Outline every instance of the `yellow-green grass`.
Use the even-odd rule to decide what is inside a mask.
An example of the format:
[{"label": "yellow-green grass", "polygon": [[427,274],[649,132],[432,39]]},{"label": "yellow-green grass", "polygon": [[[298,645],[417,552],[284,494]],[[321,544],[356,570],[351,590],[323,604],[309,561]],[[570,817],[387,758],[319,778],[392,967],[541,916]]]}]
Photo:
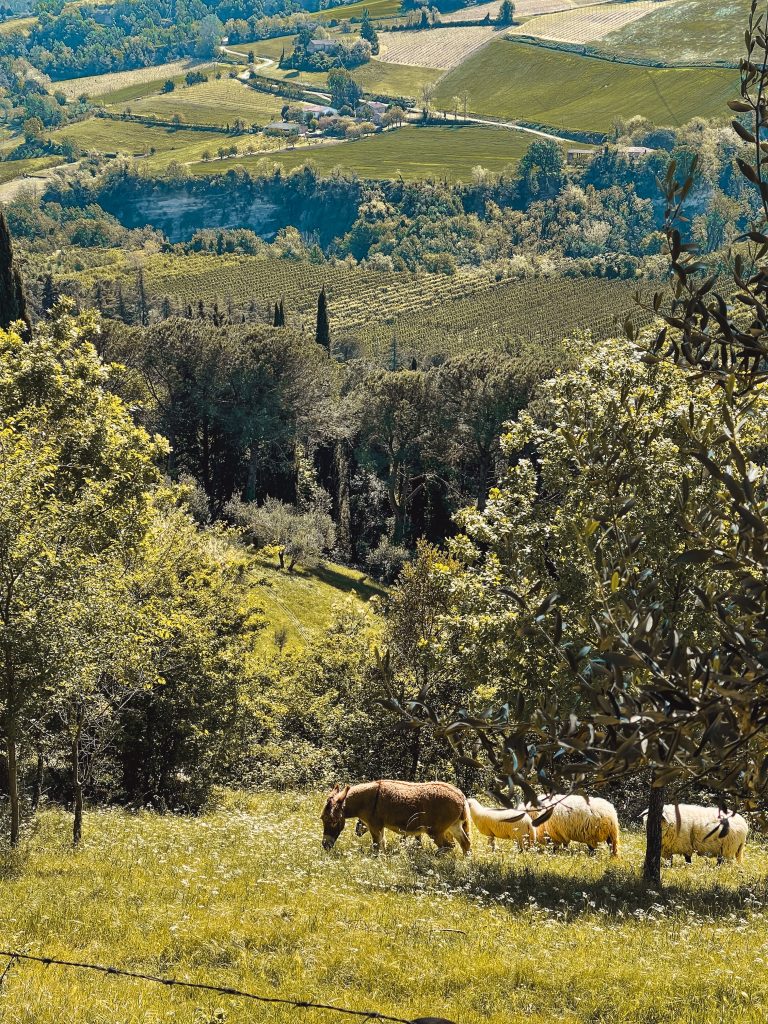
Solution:
[{"label": "yellow-green grass", "polygon": [[252,51],[255,55],[278,61],[283,51],[288,55],[292,52],[296,34],[270,38],[249,43],[242,43],[226,47],[229,50],[233,50],[247,58],[248,54]]},{"label": "yellow-green grass", "polygon": [[361,571],[330,563],[325,563],[311,569],[305,569],[299,566],[292,572],[280,569],[275,561],[262,556],[253,575],[253,587],[256,603],[264,612],[267,624],[261,647],[264,653],[273,654],[277,643],[285,644],[286,649],[295,649],[318,637],[332,622],[338,613],[346,606],[361,607],[375,596],[383,594],[383,590]]},{"label": "yellow-green grass", "polygon": [[443,73],[443,70],[388,63],[372,60],[351,72],[354,78],[366,92],[376,95],[411,98],[415,100],[420,100],[422,88],[427,85],[434,85]]},{"label": "yellow-green grass", "polygon": [[169,129],[145,125],[129,121],[120,121],[107,118],[91,118],[85,121],[68,125],[52,134],[53,139],[70,139],[84,150],[105,153],[122,153],[130,155],[149,155],[153,149],[158,153],[176,153],[194,146],[195,150],[208,148],[215,152],[219,145],[231,143],[231,139],[221,133],[211,132],[197,132],[181,129]]},{"label": "yellow-green grass", "polygon": [[647,15],[638,21],[606,36],[599,45],[601,49],[610,49],[618,53],[637,55],[660,60],[739,60],[744,50],[743,31],[747,23],[752,0],[679,0],[672,6],[662,8]]},{"label": "yellow-green grass", "polygon": [[[497,172],[516,163],[527,150],[535,137],[529,134],[508,129],[485,126],[406,127],[371,136],[353,142],[305,147],[269,154],[269,158],[289,169],[311,160],[322,171],[327,172],[337,166],[356,172],[360,177],[383,180],[401,177],[408,180],[435,178],[454,180],[470,180],[473,168],[478,165]],[[220,169],[210,164],[202,164],[191,167],[194,174],[209,174]],[[258,157],[241,161],[245,168],[255,167]]]},{"label": "yellow-green grass", "polygon": [[[762,842],[751,842],[744,867],[700,861],[666,871],[664,892],[645,892],[637,879],[643,848],[639,835],[627,834],[623,859],[616,865],[603,850],[592,858],[582,851],[515,853],[506,845],[494,855],[475,834],[475,857],[442,856],[390,839],[387,853],[373,858],[368,838],[357,840],[350,822],[331,855],[321,851],[319,815],[325,793],[220,794],[217,806],[200,818],[113,811],[87,812],[81,849],[69,849],[69,815],[47,808],[27,832],[19,853],[3,856],[1,947],[280,996],[307,999],[409,1019],[433,1014],[466,1024],[723,1024],[763,1024],[768,999],[766,882],[768,855]],[[57,967],[16,963],[3,981],[3,1019],[16,1024],[146,1024],[172,1020],[176,1024],[287,1024],[344,1020],[334,1014],[280,1007]]]},{"label": "yellow-green grass", "polygon": [[362,0],[358,2],[337,7],[331,7],[312,14],[313,19],[320,20],[341,20],[353,18],[361,18],[365,10],[369,11],[372,20],[391,18],[401,13],[401,0]]},{"label": "yellow-green grass", "polygon": [[550,125],[562,130],[608,131],[616,120],[641,115],[658,124],[677,126],[695,117],[725,117],[728,113],[726,104],[738,86],[738,73],[729,69],[657,69],[596,59],[503,39],[493,41],[443,77],[438,84],[434,104],[451,106],[452,97],[468,93],[471,112]]},{"label": "yellow-green grass", "polygon": [[0,161],[0,184],[4,184],[10,181],[25,175],[31,175],[63,161],[59,155],[43,157]]},{"label": "yellow-green grass", "polygon": [[37,21],[37,17],[22,17],[18,18],[13,18],[0,22],[0,35],[11,34],[15,32],[20,32],[27,33]]},{"label": "yellow-green grass", "polygon": [[110,104],[109,109],[118,112],[129,107],[133,114],[153,117],[169,121],[177,114],[184,123],[218,126],[232,125],[236,120],[242,120],[248,126],[255,123],[263,126],[269,122],[280,118],[280,110],[287,100],[251,89],[241,81],[227,77],[189,86],[178,87],[172,92],[147,96],[127,103]]}]

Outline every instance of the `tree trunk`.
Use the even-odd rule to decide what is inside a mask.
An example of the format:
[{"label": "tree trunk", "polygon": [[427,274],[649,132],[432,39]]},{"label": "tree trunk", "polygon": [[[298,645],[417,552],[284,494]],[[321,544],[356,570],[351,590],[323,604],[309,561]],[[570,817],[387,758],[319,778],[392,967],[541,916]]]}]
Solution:
[{"label": "tree trunk", "polygon": [[31,810],[33,814],[37,812],[41,798],[44,778],[44,773],[45,765],[43,753],[38,751],[36,766],[33,784],[33,789],[31,803]]},{"label": "tree trunk", "polygon": [[337,483],[337,538],[338,548],[343,559],[347,562],[351,562],[353,558],[350,499],[350,473],[349,458],[345,440],[340,440],[336,443],[334,452]]},{"label": "tree trunk", "polygon": [[79,716],[72,738],[71,747],[71,768],[73,795],[73,846],[78,846],[82,836],[83,802],[83,793],[82,780],[80,772],[80,748],[81,720]]},{"label": "tree trunk", "polygon": [[661,786],[651,786],[646,824],[646,849],[643,873],[643,878],[646,883],[657,888],[661,888],[661,865],[662,817],[665,798],[665,788]]},{"label": "tree trunk", "polygon": [[19,844],[20,826],[20,814],[18,780],[17,747],[14,731],[10,729],[7,736],[6,743],[9,797],[10,805],[10,846],[15,847]]},{"label": "tree trunk", "polygon": [[410,781],[417,781],[418,770],[420,764],[421,750],[421,729],[415,729],[413,735],[411,749],[411,760]]}]

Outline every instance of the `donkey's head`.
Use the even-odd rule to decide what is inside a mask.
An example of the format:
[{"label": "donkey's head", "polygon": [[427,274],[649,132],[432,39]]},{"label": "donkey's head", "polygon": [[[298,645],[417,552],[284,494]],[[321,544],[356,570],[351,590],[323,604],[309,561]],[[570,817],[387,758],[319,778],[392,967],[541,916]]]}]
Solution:
[{"label": "donkey's head", "polygon": [[343,829],[345,824],[345,805],[350,786],[341,787],[336,784],[329,794],[321,815],[323,826],[323,847],[327,850],[331,850]]}]

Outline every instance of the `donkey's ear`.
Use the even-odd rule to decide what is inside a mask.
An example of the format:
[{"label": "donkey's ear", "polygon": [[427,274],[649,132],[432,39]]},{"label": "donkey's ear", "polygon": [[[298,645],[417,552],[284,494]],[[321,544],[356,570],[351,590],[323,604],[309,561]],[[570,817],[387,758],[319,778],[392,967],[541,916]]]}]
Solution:
[{"label": "donkey's ear", "polygon": [[346,785],[341,793],[341,798],[342,802],[346,801],[348,794],[350,790],[350,785]]}]

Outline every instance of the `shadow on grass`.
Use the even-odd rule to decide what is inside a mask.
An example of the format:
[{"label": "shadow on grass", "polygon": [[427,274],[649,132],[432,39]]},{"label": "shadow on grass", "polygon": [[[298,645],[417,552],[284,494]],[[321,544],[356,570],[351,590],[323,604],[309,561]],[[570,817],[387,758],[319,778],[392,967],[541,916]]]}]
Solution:
[{"label": "shadow on grass", "polygon": [[308,571],[308,575],[313,576],[322,582],[344,593],[354,593],[363,600],[368,600],[376,595],[380,596],[385,593],[384,588],[380,586],[360,573],[360,578],[356,579],[346,572],[342,572],[328,565],[320,565]]},{"label": "shadow on grass", "polygon": [[412,879],[394,883],[392,888],[402,892],[424,893],[424,874],[434,872],[434,880],[443,892],[446,884],[454,894],[492,905],[504,905],[513,913],[530,908],[551,912],[566,921],[597,913],[615,919],[694,912],[698,917],[721,918],[733,913],[764,906],[768,900],[768,879],[755,877],[735,879],[731,873],[743,870],[733,865],[721,867],[708,861],[703,873],[692,868],[688,877],[680,877],[681,868],[662,875],[662,891],[649,889],[641,878],[639,863],[626,861],[594,860],[583,853],[570,852],[533,854],[516,861],[465,861],[451,854],[435,858],[434,852],[413,847],[405,853],[414,869]]}]

